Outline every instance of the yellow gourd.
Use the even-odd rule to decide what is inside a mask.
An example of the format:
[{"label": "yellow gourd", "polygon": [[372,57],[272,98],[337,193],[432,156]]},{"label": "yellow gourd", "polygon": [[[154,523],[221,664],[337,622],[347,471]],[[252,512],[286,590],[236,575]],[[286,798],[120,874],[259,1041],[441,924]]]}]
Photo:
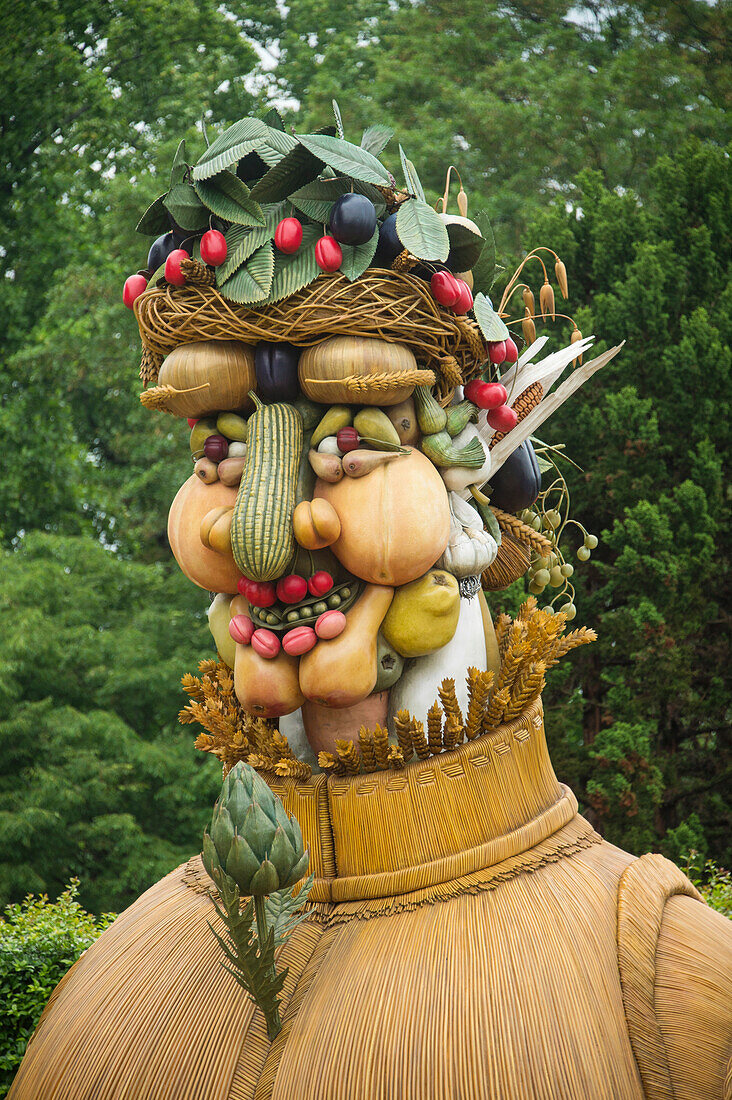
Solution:
[{"label": "yellow gourd", "polygon": [[234,682],[236,695],[245,712],[262,717],[278,717],[296,711],[305,701],[298,682],[298,658],[281,651],[273,658],[264,658],[250,645],[237,644],[234,668]]},{"label": "yellow gourd", "polygon": [[300,659],[299,679],[301,691],[305,697],[323,706],[340,708],[353,706],[368,696],[374,689],[377,677],[377,638],[379,629],[393,597],[393,588],[370,584],[346,615],[346,626],[342,633],[332,640],[322,641]]},{"label": "yellow gourd", "polygon": [[248,391],[255,389],[256,383],[253,348],[238,341],[208,341],[180,345],[167,356],[160,368],[157,385],[172,387],[173,392],[166,396],[166,409],[176,416],[198,418],[225,410],[249,409],[253,405]]},{"label": "yellow gourd", "polygon": [[438,559],[447,545],[450,529],[450,512],[445,484],[434,466],[420,451],[414,450],[396,461],[380,465],[366,476],[358,478],[346,477],[336,484],[317,481],[314,495],[328,501],[335,509],[341,524],[340,536],[331,548],[347,571],[370,583],[395,586],[405,584],[424,574]]},{"label": "yellow gourd", "polygon": [[206,547],[201,539],[201,525],[205,517],[214,510],[232,508],[236,498],[236,490],[226,486],[220,481],[206,485],[194,473],[180,488],[170,508],[168,523],[168,537],[172,551],[179,566],[188,579],[200,587],[212,592],[235,592],[241,575],[230,550],[222,552]]}]

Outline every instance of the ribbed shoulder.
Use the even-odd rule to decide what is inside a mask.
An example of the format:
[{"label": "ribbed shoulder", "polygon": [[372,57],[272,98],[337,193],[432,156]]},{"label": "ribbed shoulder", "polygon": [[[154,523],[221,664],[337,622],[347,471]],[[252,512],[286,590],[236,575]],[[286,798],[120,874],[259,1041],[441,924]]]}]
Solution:
[{"label": "ribbed shoulder", "polygon": [[660,855],[648,854],[634,861],[626,868],[620,879],[618,893],[617,932],[618,960],[623,1000],[630,1039],[648,1100],[678,1100],[673,1083],[677,1068],[675,1057],[670,1059],[656,1005],[657,954],[663,935],[665,912],[669,899],[681,894],[690,900],[690,904],[700,909],[700,895],[688,878],[672,863]]}]

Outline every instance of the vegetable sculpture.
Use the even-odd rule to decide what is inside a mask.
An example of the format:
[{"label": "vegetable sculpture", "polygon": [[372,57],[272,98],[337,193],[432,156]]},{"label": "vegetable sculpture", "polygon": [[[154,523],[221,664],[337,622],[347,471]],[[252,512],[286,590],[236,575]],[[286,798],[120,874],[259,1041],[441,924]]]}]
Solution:
[{"label": "vegetable sculpture", "polygon": [[[539,358],[547,337],[536,339],[534,295],[517,272],[495,308],[489,296],[495,275],[486,216],[467,217],[467,198],[461,184],[457,214],[449,210],[450,172],[444,196],[430,206],[413,164],[401,153],[403,185],[398,185],[379,159],[389,135],[383,126],[367,131],[358,147],[334,131],[292,136],[271,111],[266,120],[242,120],[218,136],[193,164],[182,143],[174,160],[170,189],[144,214],[138,229],[159,236],[150,249],[147,274],[128,279],[123,299],[134,309],[143,335],[143,405],[189,419],[194,476],[182,487],[170,511],[170,542],[179,565],[193,582],[217,594],[209,618],[219,654],[232,669],[239,706],[252,718],[276,719],[297,713],[313,750],[326,753],[370,723],[396,732],[405,707],[423,721],[445,678],[465,705],[465,678],[497,669],[497,649],[481,585],[495,589],[528,571],[532,593],[552,591],[554,604],[573,617],[571,567],[559,543],[568,521],[566,487],[556,454],[534,436],[542,421],[617,351],[577,366],[592,342],[574,329],[569,346]],[[547,279],[539,297],[541,318],[557,317],[553,291]],[[523,290],[523,316],[511,320],[510,304],[517,289]],[[566,297],[566,271],[556,256],[556,283]],[[589,556],[593,537],[586,533],[581,558]],[[551,250],[539,249],[526,258],[541,261]],[[542,473],[552,470],[551,484],[542,492]],[[520,352],[517,326],[529,346]],[[574,359],[574,371],[554,387]]]}]

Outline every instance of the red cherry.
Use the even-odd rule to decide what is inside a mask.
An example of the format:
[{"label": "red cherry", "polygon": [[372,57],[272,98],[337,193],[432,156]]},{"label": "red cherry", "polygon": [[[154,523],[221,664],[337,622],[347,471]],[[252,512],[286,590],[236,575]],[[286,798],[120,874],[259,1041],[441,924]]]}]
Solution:
[{"label": "red cherry", "polygon": [[222,461],[227,457],[228,451],[228,441],[224,436],[217,434],[212,434],[205,439],[203,448],[205,457],[212,461],[217,463]]},{"label": "red cherry", "polygon": [[334,583],[331,575],[327,571],[321,570],[313,574],[308,583],[308,590],[311,595],[316,597],[324,595],[332,589]]},{"label": "red cherry", "polygon": [[193,428],[198,421],[198,419],[196,418],[190,418],[189,416],[188,420],[188,424],[191,429]]},{"label": "red cherry", "polygon": [[494,431],[509,432],[515,427],[518,422],[518,417],[516,413],[510,406],[503,404],[489,411],[487,417],[487,421],[489,425]]},{"label": "red cherry", "polygon": [[336,439],[338,448],[344,453],[357,449],[359,445],[360,438],[356,429],[352,427],[344,427],[337,432]]},{"label": "red cherry", "polygon": [[271,606],[276,602],[277,598],[274,584],[270,582],[258,582],[242,576],[238,582],[238,590],[253,606],[262,607],[267,607]]},{"label": "red cherry", "polygon": [[482,386],[486,384],[482,380],[479,376],[467,383],[464,387],[464,397],[475,404],[478,404],[477,398],[480,393]]},{"label": "red cherry", "polygon": [[296,574],[292,574],[282,578],[277,582],[276,589],[277,598],[284,603],[292,604],[300,602],[307,595],[308,589],[308,585],[305,578]]},{"label": "red cherry", "polygon": [[147,288],[147,281],[144,276],[138,273],[130,276],[125,280],[122,297],[123,303],[127,308],[132,309],[134,302]]},{"label": "red cherry", "polygon": [[432,294],[436,301],[440,304],[447,307],[454,307],[461,297],[462,289],[459,282],[451,272],[447,271],[438,271],[431,277],[430,284]]},{"label": "red cherry", "polygon": [[488,353],[490,362],[495,365],[499,365],[506,361],[507,356],[506,341],[490,341],[488,344]]},{"label": "red cherry", "polygon": [[505,345],[505,361],[511,364],[515,363],[518,358],[518,348],[512,338],[509,337],[504,341]]},{"label": "red cherry", "polygon": [[298,218],[290,217],[280,221],[275,231],[274,241],[278,250],[284,253],[289,254],[295,253],[299,248],[302,242],[303,234],[303,228]]},{"label": "red cherry", "polygon": [[230,635],[235,642],[245,645],[249,644],[255,628],[253,622],[247,615],[241,614],[237,614],[232,617],[229,623],[229,631]]},{"label": "red cherry", "polygon": [[318,266],[325,272],[335,272],[340,266],[343,259],[343,255],[341,247],[334,237],[326,235],[319,240],[315,247],[315,259]]},{"label": "red cherry", "polygon": [[473,306],[473,297],[471,289],[465,281],[460,279],[455,279],[460,289],[460,296],[457,301],[452,307],[453,311],[459,315],[466,314]]},{"label": "red cherry", "polygon": [[280,641],[277,635],[273,632],[264,628],[258,628],[253,633],[251,637],[251,644],[253,649],[262,657],[270,659],[276,657],[280,650]]},{"label": "red cherry", "polygon": [[185,284],[186,278],[181,269],[181,262],[186,259],[190,258],[189,253],[184,249],[174,249],[168,256],[165,263],[164,274],[164,278],[173,285],[177,286],[181,286]]},{"label": "red cherry", "polygon": [[479,396],[480,397],[473,402],[483,409],[488,410],[495,409],[506,404],[508,397],[506,389],[501,383],[483,383]]},{"label": "red cherry", "polygon": [[211,229],[202,236],[200,243],[200,254],[203,261],[208,265],[216,267],[221,265],[225,261],[227,254],[227,246],[225,237],[220,231]]}]

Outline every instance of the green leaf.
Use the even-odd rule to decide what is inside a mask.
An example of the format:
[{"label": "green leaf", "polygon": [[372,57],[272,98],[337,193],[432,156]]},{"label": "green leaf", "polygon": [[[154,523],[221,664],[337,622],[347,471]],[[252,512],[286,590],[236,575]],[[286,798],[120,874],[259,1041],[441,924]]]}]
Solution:
[{"label": "green leaf", "polygon": [[381,124],[376,124],[368,127],[363,133],[361,140],[361,147],[376,157],[380,154],[394,135],[394,131],[388,126]]},{"label": "green leaf", "polygon": [[483,293],[479,292],[475,297],[473,307],[475,318],[484,337],[488,341],[502,341],[508,338],[510,334],[504,322],[491,306]]},{"label": "green leaf", "polygon": [[189,183],[177,183],[170,190],[164,200],[165,206],[179,226],[183,229],[189,231],[194,231],[204,228],[209,222],[209,213],[202,204],[194,188]]},{"label": "green leaf", "polygon": [[285,125],[281,116],[276,108],[272,107],[267,111],[262,120],[268,127],[284,132],[285,130]]},{"label": "green leaf", "polygon": [[350,245],[342,244],[343,260],[340,266],[340,271],[351,281],[357,279],[368,267],[375,253],[378,244],[379,232],[378,227],[369,241],[359,245]]},{"label": "green leaf", "polygon": [[202,201],[211,212],[226,220],[237,224],[250,225],[265,225],[265,219],[259,204],[251,198],[250,192],[246,185],[231,172],[225,170],[212,179],[195,181],[194,185],[196,192]]},{"label": "green leaf", "polygon": [[490,290],[493,283],[496,271],[495,252],[495,240],[489,216],[485,211],[481,211],[472,219],[478,226],[483,236],[485,242],[479,258],[472,268],[475,290],[483,292],[487,294]]},{"label": "green leaf", "polygon": [[452,270],[462,272],[471,270],[478,260],[482,252],[485,242],[481,236],[463,224],[457,223],[447,223],[447,230],[450,243],[450,265]]},{"label": "green leaf", "polygon": [[340,110],[337,102],[334,98],[332,101],[332,107],[336,121],[337,135],[340,140],[344,139],[344,129]]},{"label": "green leaf", "polygon": [[422,202],[426,202],[426,197],[417,172],[413,164],[406,156],[400,144],[399,151],[403,173],[407,191]]},{"label": "green leaf", "polygon": [[[268,128],[264,122],[258,119],[245,118],[233,124],[210,145],[198,160],[197,167],[206,164],[235,147],[266,137]],[[235,162],[240,157],[236,157],[234,161],[229,160],[219,171]]]},{"label": "green leaf", "polygon": [[278,252],[275,258],[275,272],[269,298],[271,303],[284,299],[315,280],[321,271],[315,260],[315,246],[323,234],[318,226],[303,226],[303,240],[297,252],[289,255]]},{"label": "green leaf", "polygon": [[251,304],[266,301],[269,295],[274,273],[274,250],[271,241],[268,241],[251,255],[245,266],[241,267],[233,276],[225,281],[219,288],[223,296],[232,301],[242,304]]},{"label": "green leaf", "polygon": [[213,177],[237,164],[239,160],[257,148],[257,141],[247,141],[231,147],[204,163],[195,166],[192,173],[194,181],[205,180]]},{"label": "green leaf", "polygon": [[327,224],[334,202],[344,194],[354,192],[365,195],[374,203],[378,218],[385,212],[386,206],[381,192],[370,184],[339,178],[340,179],[317,180],[289,195],[289,201],[299,210],[314,221],[323,224]]},{"label": "green leaf", "polygon": [[390,186],[391,182],[388,172],[380,162],[369,152],[342,139],[318,134],[299,136],[300,143],[314,155],[335,170],[351,177],[365,182]]},{"label": "green leaf", "polygon": [[410,199],[400,204],[396,221],[396,231],[400,241],[411,254],[420,259],[442,262],[446,260],[449,253],[449,240],[445,224],[439,216],[428,204],[417,199]]},{"label": "green leaf", "polygon": [[286,208],[284,202],[266,206],[262,208],[266,221],[266,225],[256,227],[233,225],[226,231],[227,257],[223,264],[215,270],[217,285],[221,286],[256,250],[273,237],[278,223],[284,216]]},{"label": "green leaf", "polygon": [[167,193],[158,197],[146,210],[140,219],[136,227],[136,232],[146,235],[157,235],[166,232],[170,229],[170,219],[165,204]]},{"label": "green leaf", "polygon": [[308,899],[314,882],[314,875],[310,874],[304,882],[296,896],[290,888],[275,892],[266,899],[266,912],[268,923],[273,929],[276,947],[280,946],[288,937],[297,925],[307,918],[309,911],[303,909],[305,903]]},{"label": "green leaf", "polygon": [[293,150],[298,144],[297,138],[274,127],[269,127],[266,137],[256,142],[256,152],[269,168],[279,163],[285,155]]},{"label": "green leaf", "polygon": [[283,157],[277,164],[270,168],[254,186],[251,193],[253,198],[259,201],[273,202],[286,198],[292,192],[316,179],[322,169],[324,162],[298,143],[294,148]]},{"label": "green leaf", "polygon": [[176,184],[184,183],[187,168],[185,139],[182,139],[178,146],[172,163],[170,180],[171,190]]}]

